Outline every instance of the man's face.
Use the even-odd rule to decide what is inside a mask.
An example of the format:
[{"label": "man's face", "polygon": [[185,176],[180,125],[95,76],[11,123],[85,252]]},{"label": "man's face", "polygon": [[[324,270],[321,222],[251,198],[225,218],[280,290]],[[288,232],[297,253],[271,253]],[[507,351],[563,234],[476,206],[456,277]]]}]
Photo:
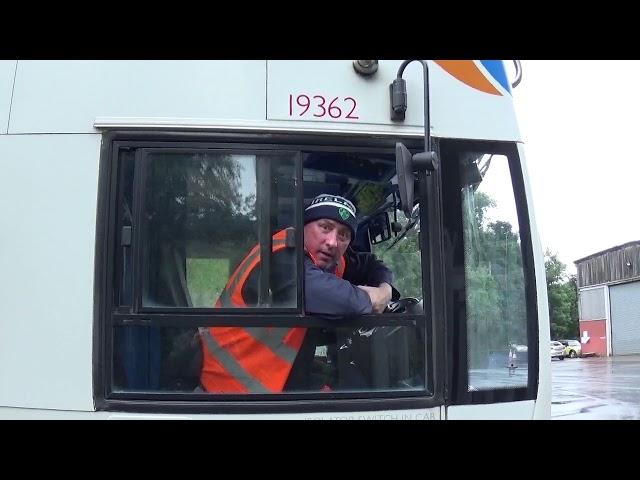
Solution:
[{"label": "man's face", "polygon": [[339,259],[345,252],[351,240],[351,232],[349,228],[343,224],[330,219],[320,219],[307,223],[304,227],[304,244],[306,249],[315,260],[316,264],[321,268],[325,268],[330,265],[337,263]]}]

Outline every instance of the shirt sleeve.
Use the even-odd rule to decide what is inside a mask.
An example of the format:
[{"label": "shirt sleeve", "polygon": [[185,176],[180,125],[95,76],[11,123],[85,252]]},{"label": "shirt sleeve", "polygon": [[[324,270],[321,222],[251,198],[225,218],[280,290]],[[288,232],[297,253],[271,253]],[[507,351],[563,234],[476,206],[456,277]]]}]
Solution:
[{"label": "shirt sleeve", "polygon": [[340,278],[333,274],[325,272],[318,267],[309,259],[305,258],[304,262],[305,274],[305,309],[306,313],[345,316],[352,316],[372,313],[372,304],[368,294],[348,281]]}]

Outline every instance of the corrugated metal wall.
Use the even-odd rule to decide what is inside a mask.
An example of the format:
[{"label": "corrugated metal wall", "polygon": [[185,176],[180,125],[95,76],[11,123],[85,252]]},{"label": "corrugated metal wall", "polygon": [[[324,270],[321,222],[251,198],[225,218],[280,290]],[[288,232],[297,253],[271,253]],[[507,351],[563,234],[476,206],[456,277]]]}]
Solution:
[{"label": "corrugated metal wall", "polygon": [[585,290],[581,290],[579,293],[579,320],[600,320],[606,318],[605,304],[604,287]]},{"label": "corrugated metal wall", "polygon": [[640,241],[636,241],[599,253],[576,262],[577,274],[577,283],[578,287],[601,284],[639,277],[640,277]]},{"label": "corrugated metal wall", "polygon": [[613,286],[609,288],[612,320],[612,355],[627,355],[640,353],[640,281]]}]

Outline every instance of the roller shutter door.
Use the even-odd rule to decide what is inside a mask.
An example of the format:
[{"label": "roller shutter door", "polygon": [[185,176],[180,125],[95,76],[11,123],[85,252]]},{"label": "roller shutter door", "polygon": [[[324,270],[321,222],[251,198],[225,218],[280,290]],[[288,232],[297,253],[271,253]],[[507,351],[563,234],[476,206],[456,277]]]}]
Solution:
[{"label": "roller shutter door", "polygon": [[640,353],[640,282],[636,281],[630,283],[612,286],[609,290],[610,294],[612,342],[612,351],[613,355],[623,355],[636,354]]}]

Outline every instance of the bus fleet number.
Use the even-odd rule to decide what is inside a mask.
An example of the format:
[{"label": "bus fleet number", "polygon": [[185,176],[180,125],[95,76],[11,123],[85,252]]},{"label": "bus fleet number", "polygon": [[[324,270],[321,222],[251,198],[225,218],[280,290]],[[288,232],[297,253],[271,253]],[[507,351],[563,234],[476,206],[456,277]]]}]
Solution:
[{"label": "bus fleet number", "polygon": [[315,95],[311,96],[304,94],[300,94],[296,96],[289,94],[289,116],[294,116],[294,112],[300,116],[311,115],[320,118],[329,116],[334,119],[342,118],[352,120],[356,120],[360,118],[356,115],[357,101],[351,97],[336,97],[330,100],[322,95]]}]

